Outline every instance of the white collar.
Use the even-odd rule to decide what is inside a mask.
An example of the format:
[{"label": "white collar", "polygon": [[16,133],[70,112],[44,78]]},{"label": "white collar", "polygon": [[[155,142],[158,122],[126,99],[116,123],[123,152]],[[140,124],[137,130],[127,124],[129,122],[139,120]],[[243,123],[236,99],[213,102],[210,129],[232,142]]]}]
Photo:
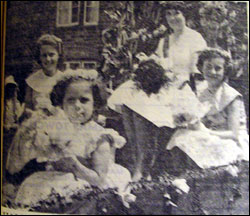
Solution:
[{"label": "white collar", "polygon": [[215,110],[219,112],[223,111],[227,106],[239,96],[241,97],[242,96],[240,93],[230,86],[225,82],[222,83],[215,93],[211,93],[208,89],[208,85],[207,81],[204,81],[198,85],[198,89],[197,87],[198,92],[198,96],[200,101],[203,102],[209,102],[207,101],[213,102]]},{"label": "white collar", "polygon": [[49,93],[52,89],[52,88],[56,81],[57,77],[61,75],[62,72],[59,70],[57,70],[57,73],[53,76],[52,77],[45,75],[42,69],[39,70],[32,74],[26,79],[26,83],[34,90],[40,93]]}]

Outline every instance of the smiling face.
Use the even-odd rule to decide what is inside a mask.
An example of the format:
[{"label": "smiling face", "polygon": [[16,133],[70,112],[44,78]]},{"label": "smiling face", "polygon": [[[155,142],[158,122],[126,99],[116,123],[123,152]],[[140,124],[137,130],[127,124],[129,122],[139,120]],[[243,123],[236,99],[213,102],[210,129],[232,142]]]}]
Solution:
[{"label": "smiling face", "polygon": [[206,79],[210,86],[215,87],[217,87],[223,82],[224,78],[224,69],[225,59],[220,57],[215,57],[217,58],[213,58],[205,60],[203,64],[202,71],[204,74],[205,79]]},{"label": "smiling face", "polygon": [[49,76],[52,76],[56,73],[57,65],[59,57],[58,51],[52,46],[48,45],[42,45],[40,49],[40,58],[41,64],[43,68],[45,74]]},{"label": "smiling face", "polygon": [[86,123],[87,121],[91,119],[94,109],[94,103],[92,91],[91,84],[86,81],[77,81],[72,83],[67,87],[63,101],[63,109],[71,122],[73,123],[82,124]]},{"label": "smiling face", "polygon": [[166,10],[166,19],[170,27],[175,31],[175,30],[184,28],[185,24],[185,18],[180,10],[171,9],[167,9],[169,10]]}]

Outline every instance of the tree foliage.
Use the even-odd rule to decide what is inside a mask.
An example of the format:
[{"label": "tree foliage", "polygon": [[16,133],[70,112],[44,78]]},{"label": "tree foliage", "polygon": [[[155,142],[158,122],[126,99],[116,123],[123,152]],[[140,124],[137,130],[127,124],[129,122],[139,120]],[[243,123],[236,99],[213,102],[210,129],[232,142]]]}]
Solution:
[{"label": "tree foliage", "polygon": [[[159,37],[163,36],[165,30],[162,26],[167,26],[163,13],[163,6],[169,1],[144,1],[140,2],[132,1],[121,1],[110,4],[109,8],[105,11],[110,20],[110,26],[103,31],[103,41],[104,45],[103,54],[105,62],[102,69],[107,78],[117,78],[122,77],[121,82],[129,76],[133,70],[133,64],[137,61],[135,57],[138,52],[145,52],[147,55],[152,53],[156,47]],[[248,57],[248,53],[247,44],[248,40],[247,27],[247,10],[246,3],[234,1],[226,1],[222,2],[218,1],[200,1],[198,2],[190,1],[185,2],[186,7],[186,11],[185,15],[188,26],[196,30],[201,33],[207,42],[208,46],[213,47],[220,47],[230,52],[233,60],[232,69],[233,76],[237,78],[241,77],[245,73],[247,73]]]}]

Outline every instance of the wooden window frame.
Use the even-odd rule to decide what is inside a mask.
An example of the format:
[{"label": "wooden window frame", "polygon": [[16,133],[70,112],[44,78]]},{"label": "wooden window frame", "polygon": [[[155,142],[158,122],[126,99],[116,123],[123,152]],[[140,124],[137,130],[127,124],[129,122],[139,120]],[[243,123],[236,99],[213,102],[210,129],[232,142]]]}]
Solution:
[{"label": "wooden window frame", "polygon": [[87,7],[91,7],[89,6],[87,6],[87,1],[84,1],[84,13],[83,22],[84,26],[97,26],[99,23],[99,15],[100,11],[99,10],[100,6],[100,2],[98,1],[94,1],[97,3],[96,8],[97,12],[98,10],[97,15],[98,17],[96,22],[92,22],[92,23],[86,21],[87,13]]},{"label": "wooden window frame", "polygon": [[[82,62],[81,60],[82,66],[83,69],[87,69],[88,70],[89,69],[90,70],[98,68],[97,67],[97,62],[95,61],[83,60]],[[95,66],[95,68],[85,68],[84,65],[86,64],[94,64]]]},{"label": "wooden window frame", "polygon": [[[85,60],[75,60],[70,61],[65,61],[64,63],[66,67],[65,69],[71,69],[70,66],[70,64],[79,64],[80,67],[78,68],[89,70],[96,69],[98,65],[97,61]],[[96,66],[93,68],[85,68],[84,65],[86,64],[93,64]]]},{"label": "wooden window frame", "polygon": [[59,21],[59,14],[60,9],[59,7],[60,1],[57,1],[57,8],[56,23],[56,27],[69,27],[79,25],[80,21],[80,1],[78,1],[78,21],[76,22],[72,22],[72,3],[73,3],[72,1],[68,1],[69,3],[69,15],[70,23],[64,24],[60,24]]}]

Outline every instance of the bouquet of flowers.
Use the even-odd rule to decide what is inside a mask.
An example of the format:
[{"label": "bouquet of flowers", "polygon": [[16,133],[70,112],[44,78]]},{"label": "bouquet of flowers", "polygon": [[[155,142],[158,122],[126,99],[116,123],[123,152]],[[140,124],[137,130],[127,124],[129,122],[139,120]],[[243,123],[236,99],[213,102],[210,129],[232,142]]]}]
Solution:
[{"label": "bouquet of flowers", "polygon": [[200,102],[189,86],[184,87],[186,88],[180,90],[178,89],[174,89],[171,91],[173,95],[171,98],[171,103],[173,119],[174,123],[176,127],[189,128],[194,128],[194,127],[199,125],[200,119],[204,117],[208,111],[209,111],[210,107]]}]

